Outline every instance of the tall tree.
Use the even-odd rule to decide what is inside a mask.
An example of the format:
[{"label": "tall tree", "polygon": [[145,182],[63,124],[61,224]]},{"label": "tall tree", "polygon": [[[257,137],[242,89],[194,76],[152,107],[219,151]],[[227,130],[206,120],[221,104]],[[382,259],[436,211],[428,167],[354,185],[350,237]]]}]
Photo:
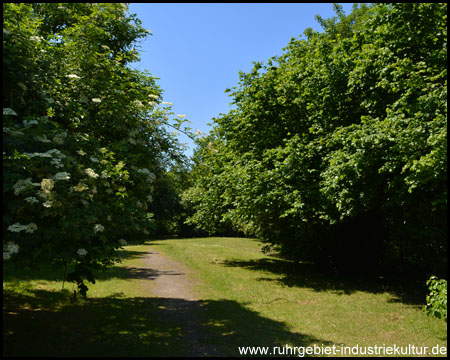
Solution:
[{"label": "tall tree", "polygon": [[398,264],[427,273],[434,272],[442,274],[446,272],[447,226],[447,46],[446,3],[356,5],[347,17],[339,6],[335,6],[337,16],[330,19],[317,18],[324,28],[323,32],[305,31],[306,39],[292,39],[281,56],[269,59],[266,65],[257,62],[248,74],[241,73],[239,86],[229,90],[237,108],[215,119],[215,128],[209,140],[199,147],[196,184],[185,194],[195,211],[190,221],[211,232],[218,231],[222,225],[239,229],[277,246],[289,257],[314,259],[342,271],[375,271],[381,267],[386,269]]}]

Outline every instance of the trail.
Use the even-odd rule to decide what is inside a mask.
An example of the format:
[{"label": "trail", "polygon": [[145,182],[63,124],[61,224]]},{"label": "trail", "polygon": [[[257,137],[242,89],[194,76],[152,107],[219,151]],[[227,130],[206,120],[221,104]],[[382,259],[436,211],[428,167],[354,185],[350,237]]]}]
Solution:
[{"label": "trail", "polygon": [[150,250],[145,255],[143,259],[142,266],[155,274],[152,283],[151,292],[153,297],[159,298],[158,302],[158,306],[162,308],[168,316],[168,321],[179,325],[185,332],[185,341],[187,345],[184,355],[189,357],[208,356],[224,356],[221,350],[217,347],[207,343],[208,335],[206,328],[201,323],[199,313],[201,311],[202,301],[196,293],[194,289],[194,283],[190,275],[190,271],[187,267],[171,258],[156,251],[155,248],[150,246]]}]

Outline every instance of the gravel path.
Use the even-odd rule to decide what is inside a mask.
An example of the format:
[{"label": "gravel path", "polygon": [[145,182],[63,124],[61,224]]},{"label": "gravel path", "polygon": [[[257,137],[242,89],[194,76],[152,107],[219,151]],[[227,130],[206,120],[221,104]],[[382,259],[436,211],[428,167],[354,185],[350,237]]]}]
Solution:
[{"label": "gravel path", "polygon": [[168,321],[179,324],[181,328],[185,330],[185,340],[188,345],[185,351],[185,356],[193,357],[206,356],[224,356],[221,350],[215,346],[207,343],[208,336],[207,330],[201,323],[199,315],[199,311],[201,311],[202,302],[194,290],[194,283],[189,274],[190,270],[182,264],[160,253],[151,246],[150,250],[143,259],[143,266],[147,269],[151,269],[155,274],[152,284],[152,296],[159,298],[158,305],[163,308],[168,315]]}]

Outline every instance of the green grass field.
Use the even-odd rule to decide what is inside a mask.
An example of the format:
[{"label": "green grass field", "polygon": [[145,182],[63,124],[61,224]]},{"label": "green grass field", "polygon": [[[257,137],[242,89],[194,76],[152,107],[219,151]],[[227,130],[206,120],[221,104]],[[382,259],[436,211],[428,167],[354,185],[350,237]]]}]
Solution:
[{"label": "green grass field", "polygon": [[123,262],[101,275],[96,285],[89,284],[88,300],[71,301],[72,284],[65,284],[65,290],[61,291],[63,270],[45,269],[40,272],[14,271],[4,264],[3,293],[4,355],[80,356],[182,356],[189,350],[189,344],[185,337],[188,325],[176,320],[178,311],[188,306],[197,309],[201,316],[201,324],[210,335],[209,344],[220,346],[226,354],[239,356],[238,346],[309,346],[315,345],[338,346],[409,346],[424,347],[447,346],[447,327],[444,321],[428,317],[421,312],[422,298],[414,297],[412,289],[390,286],[380,281],[372,282],[338,277],[323,273],[310,264],[298,264],[260,253],[261,244],[254,240],[240,238],[157,239],[149,243],[159,252],[169,255],[190,268],[200,301],[169,300],[152,296],[152,272],[142,267],[141,257],[150,249],[146,245],[127,246],[123,252]]},{"label": "green grass field", "polygon": [[[198,280],[199,289],[204,298],[219,301],[225,300],[242,306],[251,314],[247,319],[243,314],[227,311],[226,306],[215,309],[209,317],[214,320],[218,314],[229,313],[229,317],[214,324],[218,334],[217,340],[226,343],[230,353],[236,345],[271,346],[281,344],[300,346],[316,344],[355,346],[393,345],[402,346],[412,345],[433,347],[437,345],[446,346],[447,332],[446,322],[428,317],[420,311],[424,298],[414,296],[412,289],[390,286],[384,283],[342,278],[323,273],[310,264],[297,264],[274,257],[263,255],[260,250],[261,246],[257,241],[238,238],[209,238],[203,239],[164,240],[157,243],[158,250],[170,255],[194,269]],[[227,326],[231,321],[233,328]]]}]

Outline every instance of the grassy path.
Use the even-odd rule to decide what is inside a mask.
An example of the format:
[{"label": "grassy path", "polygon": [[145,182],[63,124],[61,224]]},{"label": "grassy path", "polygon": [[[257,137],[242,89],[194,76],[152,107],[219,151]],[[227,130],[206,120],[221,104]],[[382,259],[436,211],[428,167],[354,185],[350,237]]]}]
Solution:
[{"label": "grassy path", "polygon": [[189,269],[166,256],[162,255],[147,244],[140,246],[129,246],[122,252],[123,262],[101,275],[96,285],[90,285],[87,301],[79,299],[75,302],[69,301],[72,288],[61,291],[61,275],[52,269],[47,269],[38,274],[27,271],[19,272],[6,268],[4,274],[3,297],[4,350],[3,355],[36,356],[178,356],[221,356],[220,346],[211,346],[208,342],[208,330],[199,322],[202,303],[195,294],[192,281],[188,275]]},{"label": "grassy path", "polygon": [[259,242],[249,239],[225,238],[179,239],[157,240],[145,245],[126,247],[122,254],[123,262],[100,276],[96,284],[89,287],[88,299],[70,303],[71,285],[61,292],[61,270],[48,269],[39,273],[9,269],[4,263],[3,302],[3,355],[41,356],[194,356],[239,355],[237,346],[342,346],[394,346],[446,346],[447,330],[445,322],[425,316],[420,310],[421,301],[408,296],[408,289],[392,288],[381,282],[373,283],[335,277],[322,273],[309,264],[296,264],[274,257],[262,255]]},{"label": "grassy path", "polygon": [[173,323],[178,323],[180,327],[185,328],[183,340],[188,345],[184,351],[183,355],[191,357],[206,356],[219,356],[223,355],[219,347],[208,344],[208,335],[207,330],[202,325],[200,319],[200,314],[201,310],[200,306],[199,297],[194,290],[194,283],[189,275],[190,271],[187,267],[169,257],[164,255],[150,247],[150,252],[143,256],[141,264],[142,268],[149,269],[155,273],[155,277],[151,289],[151,294],[159,299],[155,300],[160,308],[166,310],[167,315],[166,320]]},{"label": "grassy path", "polygon": [[[406,284],[389,284],[383,280],[371,281],[354,278],[345,278],[323,273],[311,264],[297,264],[275,257],[263,255],[260,250],[261,246],[258,242],[250,239],[228,238],[209,238],[205,239],[173,239],[157,242],[154,248],[186,264],[196,276],[199,291],[204,299],[217,302],[219,306],[206,315],[211,319],[220,319],[220,314],[227,313],[229,317],[222,322],[218,321],[214,327],[217,333],[217,337],[231,354],[236,354],[236,346],[277,346],[287,344],[294,346],[360,346],[403,346],[427,347],[427,354],[436,346],[447,347],[447,328],[445,322],[425,316],[420,309],[425,300]],[[242,307],[236,316],[222,301]]]}]

